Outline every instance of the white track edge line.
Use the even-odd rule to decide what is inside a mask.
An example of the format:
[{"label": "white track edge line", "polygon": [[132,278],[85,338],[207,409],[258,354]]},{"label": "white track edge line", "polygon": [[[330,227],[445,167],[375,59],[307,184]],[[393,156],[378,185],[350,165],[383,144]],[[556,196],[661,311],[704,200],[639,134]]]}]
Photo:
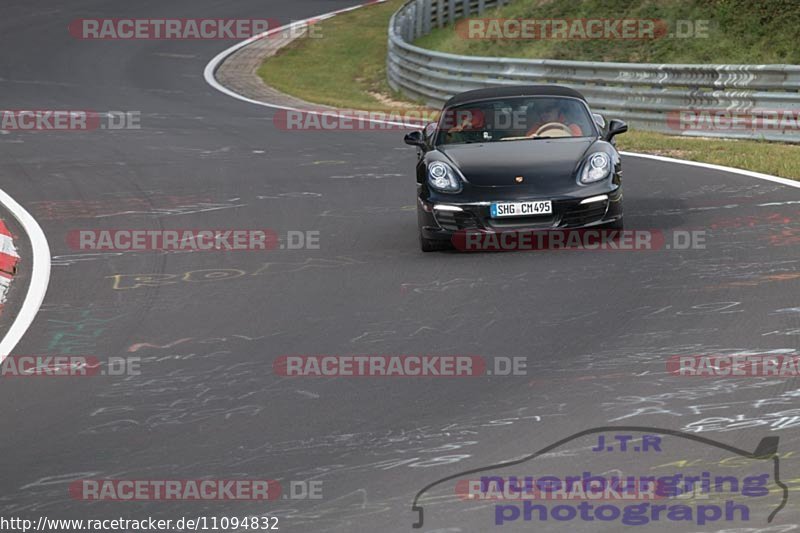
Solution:
[{"label": "white track edge line", "polygon": [[35,318],[44,299],[49,284],[51,265],[50,249],[44,233],[38,223],[23,207],[4,191],[0,188],[0,202],[20,224],[30,240],[32,252],[32,262],[31,275],[28,290],[18,314],[0,343],[0,364],[8,356],[24,335]]},{"label": "white track edge line", "polygon": [[648,154],[644,154],[633,152],[621,151],[622,155],[649,159],[671,163],[675,163],[731,173],[738,174],[769,181],[796,188],[800,188],[800,181],[771,175],[748,170],[707,163],[686,160]]}]

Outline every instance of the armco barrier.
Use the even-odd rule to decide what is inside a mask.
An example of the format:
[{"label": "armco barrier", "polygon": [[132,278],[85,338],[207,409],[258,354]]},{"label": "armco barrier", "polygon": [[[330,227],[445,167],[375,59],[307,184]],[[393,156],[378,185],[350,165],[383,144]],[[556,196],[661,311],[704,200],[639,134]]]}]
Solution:
[{"label": "armco barrier", "polygon": [[[641,129],[684,135],[760,139],[800,143],[800,124],[790,119],[800,114],[800,66],[790,65],[660,64],[616,63],[465,56],[442,53],[414,46],[412,40],[461,18],[481,14],[488,8],[506,4],[510,0],[410,0],[392,16],[389,27],[387,67],[389,85],[409,97],[435,107],[440,106],[450,96],[466,90],[490,86],[538,83],[557,83],[571,86],[584,94],[594,110],[611,118],[620,118]],[[736,117],[755,117],[756,127],[739,125],[733,129],[683,129],[678,126],[681,112],[693,116],[707,112],[719,116],[724,110]]]}]

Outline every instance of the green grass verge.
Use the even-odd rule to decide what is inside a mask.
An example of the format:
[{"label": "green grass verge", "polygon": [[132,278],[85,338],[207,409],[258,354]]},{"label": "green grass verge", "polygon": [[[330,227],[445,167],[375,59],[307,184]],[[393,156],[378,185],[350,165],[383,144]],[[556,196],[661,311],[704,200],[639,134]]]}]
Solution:
[{"label": "green grass verge", "polygon": [[372,5],[319,22],[318,38],[301,38],[280,50],[276,56],[267,60],[258,70],[258,75],[268,84],[281,91],[311,102],[349,109],[378,110],[385,109],[393,93],[386,82],[387,30],[389,18],[403,4],[405,0],[391,0],[383,4]]},{"label": "green grass verge", "polygon": [[[280,51],[278,55],[265,61],[257,73],[270,85],[284,92],[311,102],[351,109],[378,110],[396,109],[401,106],[417,107],[391,91],[386,82],[386,34],[389,18],[402,4],[404,0],[392,0],[386,3],[364,8],[321,22],[319,33],[324,37],[315,39],[300,39]],[[800,146],[757,141],[697,139],[633,130],[618,137],[619,149],[660,155],[741,168],[800,180]],[[725,3],[716,0],[712,3]]]},{"label": "green grass verge", "polygon": [[617,137],[617,146],[621,150],[644,153],[728,166],[794,179],[800,181],[800,146],[780,143],[742,140],[686,138],[637,130],[633,130]]},{"label": "green grass verge", "polygon": [[797,44],[797,29],[800,25],[800,5],[797,0],[516,0],[501,8],[487,11],[481,18],[547,19],[662,19],[668,33],[685,33],[689,21],[708,21],[705,37],[638,39],[601,39],[481,40],[463,38],[451,27],[436,30],[414,43],[424,47],[457,54],[571,60],[670,63],[777,63],[800,64],[800,48]]}]

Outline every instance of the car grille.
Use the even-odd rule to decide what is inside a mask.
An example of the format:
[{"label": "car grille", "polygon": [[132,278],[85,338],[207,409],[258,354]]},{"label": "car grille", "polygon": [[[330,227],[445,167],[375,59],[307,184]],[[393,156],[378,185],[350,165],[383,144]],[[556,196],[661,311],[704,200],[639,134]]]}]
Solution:
[{"label": "car grille", "polygon": [[607,210],[608,201],[596,202],[584,205],[579,205],[563,214],[561,222],[561,226],[581,226],[601,220],[604,216]]},{"label": "car grille", "polygon": [[488,223],[491,228],[498,229],[512,229],[535,228],[552,228],[556,221],[556,215],[550,215],[548,216],[522,217],[509,217],[488,219]]},{"label": "car grille", "polygon": [[554,203],[554,214],[535,216],[492,218],[488,217],[486,213],[480,212],[476,214],[470,211],[448,211],[434,209],[434,217],[439,226],[444,230],[453,232],[468,229],[510,230],[531,229],[544,229],[556,227],[578,227],[602,220],[606,213],[608,206],[608,201],[603,201],[582,205],[571,202],[565,204]]}]

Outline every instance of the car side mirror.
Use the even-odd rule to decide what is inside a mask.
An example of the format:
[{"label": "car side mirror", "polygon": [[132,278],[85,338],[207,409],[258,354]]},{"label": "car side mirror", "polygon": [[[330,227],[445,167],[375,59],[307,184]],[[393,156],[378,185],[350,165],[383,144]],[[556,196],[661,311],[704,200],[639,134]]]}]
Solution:
[{"label": "car side mirror", "polygon": [[405,135],[404,142],[409,145],[420,147],[424,147],[426,143],[425,142],[423,134],[421,131],[413,131]]},{"label": "car side mirror", "polygon": [[612,119],[609,123],[608,132],[606,135],[606,140],[609,141],[615,136],[619,134],[624,133],[628,131],[628,126],[623,120]]}]

